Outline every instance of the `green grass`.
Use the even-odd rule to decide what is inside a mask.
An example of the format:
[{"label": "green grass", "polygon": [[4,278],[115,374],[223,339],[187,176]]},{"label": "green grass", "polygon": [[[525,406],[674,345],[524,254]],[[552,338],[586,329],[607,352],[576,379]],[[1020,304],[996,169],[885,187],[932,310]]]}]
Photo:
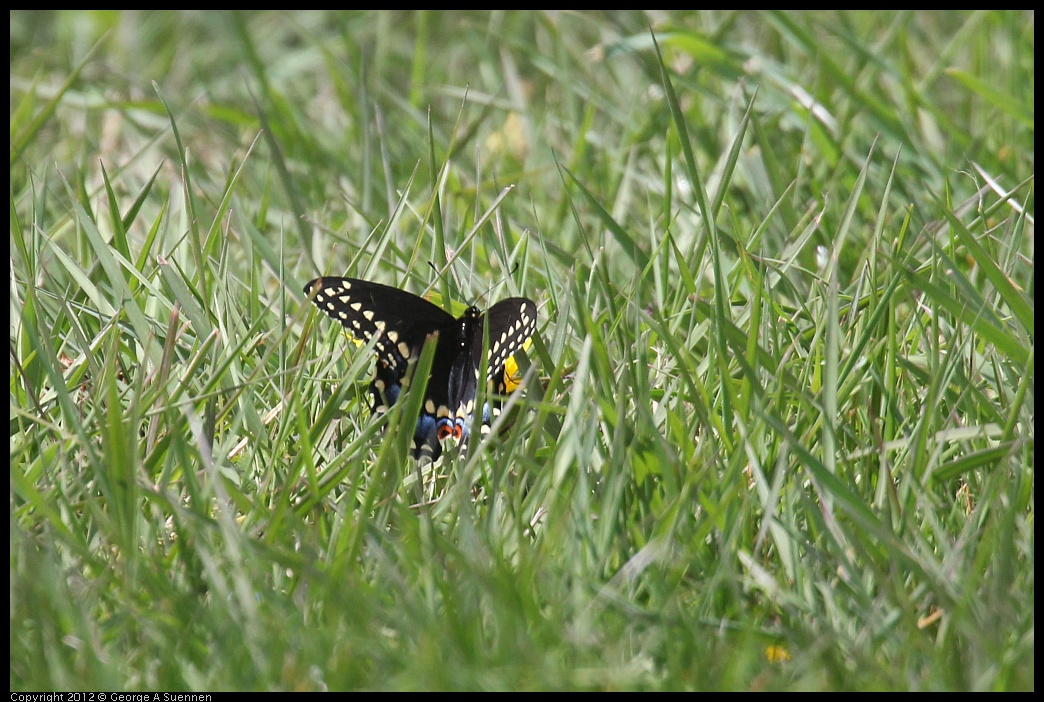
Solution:
[{"label": "green grass", "polygon": [[[731,690],[1032,690],[1034,686],[1034,13],[870,13],[155,13],[14,11],[11,18],[10,633],[12,690],[424,689]],[[420,477],[403,454],[409,420],[373,421],[365,405],[373,361],[303,298],[302,284],[319,274],[362,276],[460,304],[522,294],[539,303],[539,332],[527,355],[528,385],[494,439]]]}]

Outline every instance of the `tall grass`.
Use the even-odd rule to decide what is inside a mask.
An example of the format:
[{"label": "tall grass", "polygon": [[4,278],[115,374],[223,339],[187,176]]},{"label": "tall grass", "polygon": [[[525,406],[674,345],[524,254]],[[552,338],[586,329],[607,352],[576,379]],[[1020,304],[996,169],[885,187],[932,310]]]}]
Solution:
[{"label": "tall grass", "polygon": [[[424,689],[1030,690],[1034,688],[1034,237],[1034,13],[992,11],[935,13],[195,12],[11,12],[11,690]],[[520,363],[527,379],[489,440],[421,472],[406,458],[415,406],[372,420],[365,392],[374,361],[304,300],[303,283],[321,273],[369,278],[457,305],[525,294],[540,305],[539,333]]]}]

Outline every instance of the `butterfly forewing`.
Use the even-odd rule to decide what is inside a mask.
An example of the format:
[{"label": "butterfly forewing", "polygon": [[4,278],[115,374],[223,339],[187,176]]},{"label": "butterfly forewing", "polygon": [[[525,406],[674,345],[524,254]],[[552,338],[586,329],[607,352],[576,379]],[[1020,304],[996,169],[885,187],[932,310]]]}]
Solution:
[{"label": "butterfly forewing", "polygon": [[394,373],[404,374],[409,362],[417,357],[427,335],[450,327],[457,321],[437,306],[413,294],[386,285],[356,279],[336,277],[324,277],[312,281],[304,287],[307,296],[315,290],[314,304],[329,316],[338,321],[362,342],[368,343],[374,336],[378,337],[375,348],[378,359]]},{"label": "butterfly forewing", "polygon": [[487,312],[489,331],[489,353],[488,357],[489,373],[492,376],[502,371],[507,359],[522,348],[524,344],[536,331],[536,305],[526,298],[510,298],[497,303]]}]

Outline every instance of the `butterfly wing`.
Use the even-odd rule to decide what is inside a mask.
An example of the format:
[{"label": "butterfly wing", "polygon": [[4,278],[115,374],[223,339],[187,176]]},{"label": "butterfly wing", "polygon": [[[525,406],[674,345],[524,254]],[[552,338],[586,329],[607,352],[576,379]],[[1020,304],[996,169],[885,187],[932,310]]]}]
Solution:
[{"label": "butterfly wing", "polygon": [[[406,291],[374,282],[342,277],[322,277],[309,282],[305,287],[306,296],[314,294],[313,302],[326,314],[339,322],[362,342],[367,343],[376,338],[374,347],[377,358],[375,374],[370,386],[372,412],[381,414],[397,401],[410,363],[416,360],[428,335],[437,332],[441,335],[455,328],[457,320],[433,304]],[[439,455],[439,446],[433,438],[435,432],[434,417],[422,411],[415,433],[415,455]],[[437,384],[429,381],[429,395]]]},{"label": "butterfly wing", "polygon": [[309,282],[305,287],[305,295],[315,292],[314,303],[329,316],[339,322],[361,341],[368,344],[372,338],[377,337],[375,348],[379,363],[400,376],[405,373],[409,362],[418,356],[427,335],[450,328],[457,320],[435,305],[420,297],[399,289],[374,282],[342,277],[322,277]]},{"label": "butterfly wing", "polygon": [[504,378],[504,368],[508,359],[520,350],[536,331],[537,313],[535,302],[524,298],[508,298],[497,303],[487,311],[486,316],[488,320],[489,333],[488,376],[494,383],[493,388],[498,394],[504,393],[506,389]]}]

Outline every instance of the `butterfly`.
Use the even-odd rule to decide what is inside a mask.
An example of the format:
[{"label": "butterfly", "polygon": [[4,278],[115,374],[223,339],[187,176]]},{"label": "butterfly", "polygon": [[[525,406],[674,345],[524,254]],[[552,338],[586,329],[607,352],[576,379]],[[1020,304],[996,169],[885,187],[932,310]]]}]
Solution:
[{"label": "butterfly", "polygon": [[[321,277],[309,282],[304,289],[319,309],[342,324],[361,342],[368,343],[373,339],[377,360],[375,375],[370,385],[371,409],[374,414],[382,414],[398,400],[408,368],[418,359],[427,337],[437,334],[437,344],[423,404],[414,435],[414,456],[419,462],[436,461],[442,453],[441,442],[447,438],[466,439],[469,433],[475,406],[482,354],[486,352],[489,389],[496,394],[506,394],[513,379],[505,369],[509,359],[518,352],[536,331],[537,311],[535,303],[527,298],[509,298],[496,303],[483,314],[476,306],[469,306],[460,318],[455,318],[431,302],[403,290],[370,281],[340,277]],[[487,404],[482,408],[483,425],[488,426],[495,410]],[[483,324],[488,324],[489,348],[483,349]]]}]

